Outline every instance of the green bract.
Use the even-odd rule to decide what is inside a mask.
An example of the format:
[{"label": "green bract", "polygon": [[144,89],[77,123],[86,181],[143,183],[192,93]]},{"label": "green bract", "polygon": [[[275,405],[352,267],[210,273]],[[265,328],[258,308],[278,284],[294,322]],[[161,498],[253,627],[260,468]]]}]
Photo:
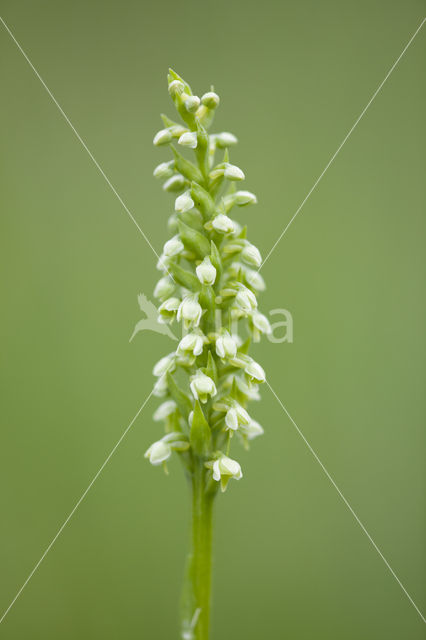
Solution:
[{"label": "green bract", "polygon": [[220,487],[223,492],[231,479],[241,479],[242,473],[239,463],[229,457],[231,442],[240,441],[246,448],[252,439],[263,433],[262,427],[250,417],[247,408],[249,401],[259,399],[258,385],[265,380],[264,370],[248,354],[250,342],[271,331],[267,318],[258,311],[256,293],[265,286],[255,270],[261,263],[260,251],[246,239],[246,229],[230,216],[234,210],[245,216],[244,206],[257,203],[256,195],[235,186],[245,179],[244,171],[230,162],[229,148],[238,142],[231,132],[208,133],[220,100],[212,89],[198,99],[183,79],[170,69],[168,77],[169,93],[183,125],[163,115],[163,128],[154,136],[154,145],[169,146],[173,158],[169,161],[162,161],[154,171],[154,176],[165,181],[162,188],[175,194],[174,211],[169,218],[170,233],[157,266],[163,274],[153,293],[159,301],[160,322],[181,326],[181,338],[175,351],[162,358],[153,369],[157,379],[153,393],[164,400],[153,417],[164,424],[165,435],[148,449],[146,456],[153,465],[164,465],[173,454],[181,458],[193,490],[193,537],[183,598],[182,639],[206,639],[208,634],[211,558],[211,514],[213,499]]}]

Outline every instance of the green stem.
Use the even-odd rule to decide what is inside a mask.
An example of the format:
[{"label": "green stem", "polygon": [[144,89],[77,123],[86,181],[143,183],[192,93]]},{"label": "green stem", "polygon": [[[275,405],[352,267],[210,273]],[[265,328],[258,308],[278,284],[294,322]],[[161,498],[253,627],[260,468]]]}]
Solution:
[{"label": "green stem", "polygon": [[189,557],[187,574],[185,579],[183,595],[183,627],[182,638],[187,638],[193,640],[209,640],[211,594],[212,552],[212,517],[214,493],[208,491],[206,486],[207,482],[207,473],[201,460],[196,460],[194,472],[192,476],[192,524],[191,551]]}]

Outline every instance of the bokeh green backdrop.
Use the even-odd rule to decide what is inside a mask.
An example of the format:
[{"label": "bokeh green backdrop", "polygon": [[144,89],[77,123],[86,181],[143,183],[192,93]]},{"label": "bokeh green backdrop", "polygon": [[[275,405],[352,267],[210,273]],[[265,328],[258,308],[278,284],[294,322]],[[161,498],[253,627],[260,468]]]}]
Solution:
[{"label": "bokeh green backdrop", "polygon": [[[302,2],[83,2],[3,0],[0,12],[157,250],[163,245],[172,201],[152,178],[152,167],[169,155],[151,146],[161,111],[173,113],[166,89],[166,68],[173,65],[200,94],[214,84],[222,99],[216,129],[233,131],[241,141],[231,158],[246,170],[246,186],[258,195],[259,205],[237,213],[265,255],[420,22],[426,7],[419,1]],[[426,33],[422,30],[264,268],[268,288],[262,299],[263,310],[285,307],[294,317],[294,344],[261,344],[256,351],[274,388],[419,607],[424,610],[424,500],[425,264],[424,60]],[[0,604],[5,609],[151,389],[153,363],[172,347],[167,337],[145,333],[128,345],[133,325],[141,317],[135,295],[151,293],[157,278],[156,259],[2,26],[0,30],[2,162],[1,176],[2,374]],[[248,453],[238,453],[246,477],[218,500],[216,517],[213,639],[419,640],[425,625],[267,388],[253,411],[267,432]],[[176,610],[186,549],[188,496],[179,464],[172,463],[169,478],[143,461],[143,452],[159,432],[150,416],[158,402],[151,400],[0,627],[1,639],[177,639]]]}]

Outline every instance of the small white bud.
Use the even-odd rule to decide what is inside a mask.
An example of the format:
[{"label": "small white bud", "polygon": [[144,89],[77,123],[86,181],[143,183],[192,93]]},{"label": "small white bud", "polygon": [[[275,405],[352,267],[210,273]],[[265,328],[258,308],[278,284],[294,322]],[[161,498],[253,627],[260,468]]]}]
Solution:
[{"label": "small white bud", "polygon": [[174,285],[168,276],[165,276],[158,281],[154,290],[153,296],[159,299],[169,297],[173,293],[174,289]]},{"label": "small white bud", "polygon": [[153,140],[153,145],[158,146],[163,145],[169,143],[172,139],[172,134],[170,130],[171,129],[162,129],[156,134]]},{"label": "small white bud", "polygon": [[224,331],[216,340],[216,353],[221,359],[230,358],[235,358],[237,351],[237,344],[234,338],[229,335],[229,333]]},{"label": "small white bud", "polygon": [[168,86],[168,89],[169,93],[172,97],[177,94],[178,95],[182,94],[184,90],[184,85],[181,81],[177,80],[173,80]]},{"label": "small white bud", "polygon": [[153,371],[153,375],[156,377],[160,377],[169,371],[173,371],[175,368],[175,353],[173,352],[160,359],[154,366]]},{"label": "small white bud", "polygon": [[194,207],[194,202],[187,191],[176,198],[175,203],[175,211],[179,213],[183,213],[190,210]]},{"label": "small white bud", "polygon": [[170,177],[163,185],[163,190],[169,192],[182,190],[186,186],[186,181],[184,177],[180,174],[175,174]]},{"label": "small white bud", "polygon": [[153,443],[144,454],[144,457],[147,458],[152,465],[157,466],[169,459],[172,453],[171,447],[169,443],[162,440]]},{"label": "small white bud", "polygon": [[153,390],[153,394],[157,397],[163,397],[165,396],[168,389],[167,378],[166,380],[166,375],[162,375],[164,376],[159,377],[155,384],[154,385]]},{"label": "small white bud", "polygon": [[180,145],[188,147],[192,149],[196,149],[198,141],[197,140],[197,132],[195,131],[188,131],[184,133],[179,137],[178,142]]},{"label": "small white bud", "polygon": [[238,140],[237,139],[232,133],[227,132],[223,132],[215,135],[215,140],[217,147],[222,148],[228,147],[237,144]]},{"label": "small white bud", "polygon": [[219,95],[212,91],[209,92],[206,92],[202,97],[201,99],[201,103],[205,106],[210,109],[216,109],[219,104],[220,100]]},{"label": "small white bud", "polygon": [[172,161],[160,163],[154,170],[153,175],[157,178],[168,178],[173,175],[173,171],[174,161],[173,159]]},{"label": "small white bud", "polygon": [[264,382],[266,379],[265,371],[263,369],[258,363],[253,360],[245,366],[245,371],[249,377],[253,379],[258,382]]},{"label": "small white bud", "polygon": [[209,285],[213,285],[215,281],[216,277],[216,268],[212,264],[209,257],[207,255],[202,262],[196,268],[196,274],[199,280],[202,284]]},{"label": "small white bud", "polygon": [[200,98],[197,96],[188,96],[185,100],[184,102],[186,110],[191,113],[195,113],[200,105]]},{"label": "small white bud", "polygon": [[244,287],[236,294],[235,300],[236,306],[240,309],[245,313],[250,313],[257,308],[257,302],[256,297],[253,292],[251,292],[248,288]]},{"label": "small white bud", "polygon": [[234,231],[235,227],[234,223],[229,217],[224,214],[218,214],[212,221],[212,226],[217,232],[222,233],[230,233]]},{"label": "small white bud", "polygon": [[196,297],[189,295],[184,298],[179,307],[177,314],[177,320],[179,321],[183,318],[184,323],[187,328],[191,326],[196,327],[198,326],[201,318],[202,312],[202,308],[198,301]]},{"label": "small white bud", "polygon": [[159,322],[166,323],[170,323],[174,318],[178,310],[181,303],[179,299],[175,297],[171,297],[166,300],[162,303],[158,309],[159,315]]},{"label": "small white bud", "polygon": [[196,374],[191,378],[190,388],[195,399],[199,399],[202,403],[206,403],[209,396],[216,396],[217,390],[214,381],[210,377],[206,375],[199,369]]},{"label": "small white bud", "polygon": [[160,421],[165,419],[175,411],[177,407],[176,403],[172,400],[167,400],[161,404],[153,414],[153,421]]},{"label": "small white bud", "polygon": [[162,255],[161,255],[158,260],[156,266],[157,270],[168,273],[167,272],[168,268],[168,260],[166,256]]},{"label": "small white bud", "polygon": [[178,235],[176,235],[165,243],[163,250],[164,255],[168,257],[172,257],[182,252],[184,248],[184,246]]},{"label": "small white bud", "polygon": [[224,172],[225,179],[226,178],[230,180],[237,181],[243,180],[245,179],[245,175],[243,171],[238,167],[236,165],[228,164],[227,165]]},{"label": "small white bud", "polygon": [[264,334],[272,334],[272,329],[270,323],[266,316],[261,313],[256,311],[252,315],[252,319],[254,327],[259,331]]},{"label": "small white bud", "polygon": [[257,203],[257,199],[255,195],[249,191],[241,190],[232,195],[234,196],[235,202],[238,206],[242,206],[250,204],[255,204]]},{"label": "small white bud", "polygon": [[242,260],[248,265],[256,267],[260,267],[262,263],[262,258],[260,253],[258,249],[254,245],[250,244],[242,249],[241,256]]},{"label": "small white bud", "polygon": [[227,430],[237,431],[239,425],[238,422],[237,412],[236,412],[235,408],[232,408],[227,411],[225,418],[225,422]]},{"label": "small white bud", "polygon": [[264,280],[260,273],[251,269],[247,269],[245,277],[247,284],[258,291],[263,291],[267,288]]},{"label": "small white bud", "polygon": [[178,353],[187,352],[192,353],[193,356],[198,356],[202,353],[203,349],[204,341],[202,335],[195,333],[189,333],[183,337],[178,346]]}]

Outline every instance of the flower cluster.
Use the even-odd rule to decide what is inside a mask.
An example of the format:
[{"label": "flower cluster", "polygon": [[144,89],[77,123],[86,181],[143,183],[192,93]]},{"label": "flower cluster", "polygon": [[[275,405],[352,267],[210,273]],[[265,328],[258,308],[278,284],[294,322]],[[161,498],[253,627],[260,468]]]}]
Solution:
[{"label": "flower cluster", "polygon": [[[264,282],[257,270],[262,262],[260,252],[247,238],[246,228],[231,216],[234,210],[257,203],[256,195],[246,190],[238,189],[237,184],[245,179],[244,171],[230,162],[230,148],[237,144],[237,139],[231,132],[208,133],[220,98],[212,89],[200,97],[193,94],[188,84],[171,69],[168,76],[168,89],[182,123],[176,122],[163,115],[163,127],[152,140],[156,146],[169,146],[173,158],[155,167],[154,176],[163,181],[163,189],[174,194],[174,210],[169,219],[170,238],[165,244],[157,266],[162,275],[155,288],[154,295],[159,301],[159,321],[166,324],[181,323],[183,335],[175,351],[164,357],[155,366],[153,372],[157,379],[153,393],[164,400],[154,414],[154,420],[164,422],[165,436],[150,446],[145,455],[153,465],[165,464],[175,450],[190,473],[201,460],[205,473],[210,475],[211,485],[224,491],[231,478],[239,479],[243,476],[239,463],[228,456],[232,437],[238,439],[247,448],[250,441],[263,433],[263,428],[247,412],[248,401],[260,399],[258,388],[265,379],[265,371],[248,353],[251,340],[258,341],[261,335],[270,333],[271,328],[267,319],[258,309],[257,294],[265,288]],[[246,332],[246,338],[242,339],[238,332]]]}]

